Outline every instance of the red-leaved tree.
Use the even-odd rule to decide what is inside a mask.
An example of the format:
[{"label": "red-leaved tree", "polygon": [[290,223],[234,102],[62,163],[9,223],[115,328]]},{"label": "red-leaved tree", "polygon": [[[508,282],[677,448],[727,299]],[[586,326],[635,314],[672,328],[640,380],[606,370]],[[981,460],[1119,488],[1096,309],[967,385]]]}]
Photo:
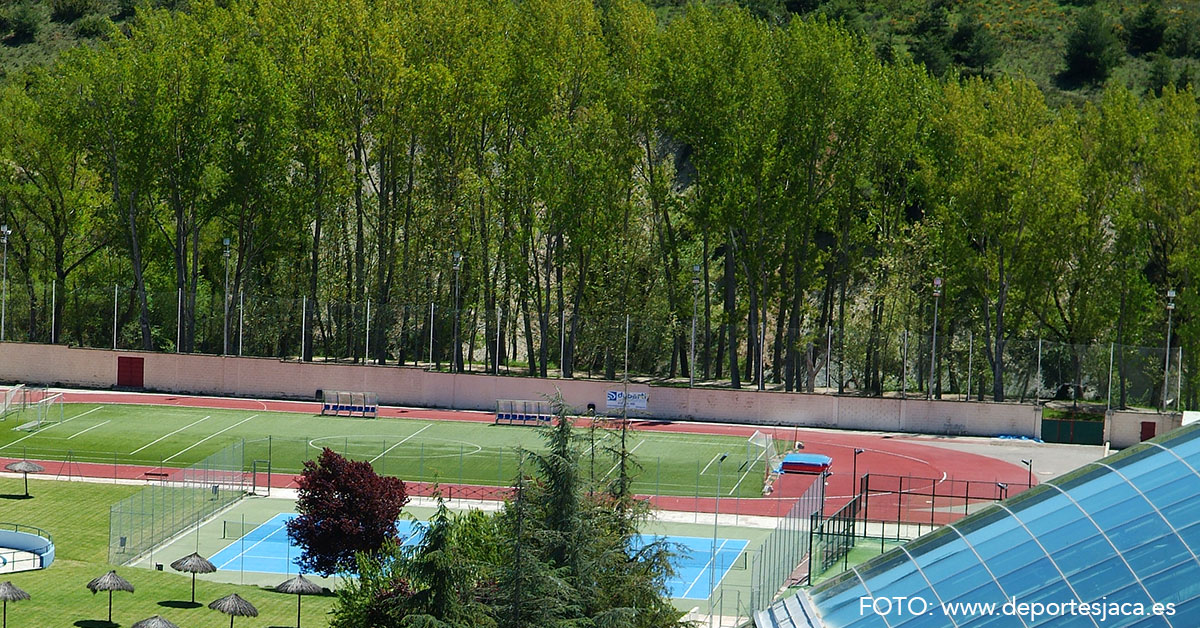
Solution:
[{"label": "red-leaved tree", "polygon": [[306,461],[299,481],[298,516],[287,523],[287,535],[303,551],[296,563],[305,571],[326,575],[354,569],[356,552],[376,552],[388,540],[397,537],[396,520],[408,499],[403,482],[399,478],[378,476],[368,462],[350,461],[326,447],[317,461]]}]

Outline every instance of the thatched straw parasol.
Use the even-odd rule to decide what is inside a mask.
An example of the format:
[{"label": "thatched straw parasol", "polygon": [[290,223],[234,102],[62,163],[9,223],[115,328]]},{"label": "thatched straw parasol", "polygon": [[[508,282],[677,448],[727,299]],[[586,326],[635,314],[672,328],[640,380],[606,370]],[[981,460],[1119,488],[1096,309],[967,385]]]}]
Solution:
[{"label": "thatched straw parasol", "polygon": [[299,575],[276,586],[275,590],[281,593],[297,595],[297,628],[300,628],[301,614],[301,600],[303,595],[320,594],[323,588],[303,577],[303,575]]},{"label": "thatched straw parasol", "polygon": [[179,628],[178,626],[159,615],[156,615],[152,617],[133,624],[132,628]]},{"label": "thatched straw parasol", "polygon": [[135,588],[128,581],[117,575],[114,569],[103,576],[94,579],[87,584],[87,588],[95,594],[101,591],[107,591],[109,599],[109,608],[108,621],[112,624],[112,591],[125,591],[133,593]]},{"label": "thatched straw parasol", "polygon": [[196,553],[193,553],[169,564],[176,571],[192,573],[192,597],[191,601],[195,603],[195,576],[199,573],[214,573],[217,569],[210,561]]},{"label": "thatched straw parasol", "polygon": [[15,602],[30,599],[30,595],[14,585],[10,581],[0,583],[0,599],[3,603],[3,627],[6,628],[6,610],[7,602],[11,601]]},{"label": "thatched straw parasol", "polygon": [[25,496],[29,497],[28,486],[28,473],[39,473],[45,470],[43,466],[27,461],[23,460],[16,462],[10,463],[4,467],[9,471],[23,474],[24,478],[25,492]]},{"label": "thatched straw parasol", "polygon": [[235,593],[215,601],[209,604],[209,608],[230,615],[230,627],[233,628],[233,623],[236,616],[258,617],[258,610],[251,604],[239,596]]}]

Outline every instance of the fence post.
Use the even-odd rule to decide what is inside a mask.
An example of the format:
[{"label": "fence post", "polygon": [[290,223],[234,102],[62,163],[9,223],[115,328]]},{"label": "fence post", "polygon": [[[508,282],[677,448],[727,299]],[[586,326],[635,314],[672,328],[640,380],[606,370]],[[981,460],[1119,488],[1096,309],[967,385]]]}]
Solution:
[{"label": "fence post", "polygon": [[240,291],[239,294],[238,319],[239,328],[238,333],[238,356],[243,356],[244,326],[244,291]]},{"label": "fence post", "polygon": [[52,282],[52,306],[51,310],[52,318],[52,323],[50,332],[51,340],[51,344],[56,344],[56,325],[57,321],[56,314],[56,278]]},{"label": "fence post", "polygon": [[177,291],[177,326],[176,349],[177,354],[181,352],[181,340],[182,318],[182,290],[180,287]]},{"label": "fence post", "polygon": [[366,302],[365,325],[365,336],[364,359],[364,364],[369,363],[370,357],[369,358],[370,335],[370,301],[368,298]]},{"label": "fence post", "polygon": [[971,401],[971,396],[973,368],[973,329],[969,333],[968,369],[968,380],[966,390],[966,401]]},{"label": "fence post", "polygon": [[1038,338],[1037,365],[1037,379],[1035,383],[1034,395],[1035,403],[1040,400],[1040,389],[1042,382],[1042,369],[1041,365],[1042,361],[1042,339]]},{"label": "fence post", "polygon": [[1110,356],[1108,372],[1107,398],[1106,405],[1106,411],[1111,410],[1111,389],[1115,348],[1115,343],[1110,343]]},{"label": "fence post", "polygon": [[434,332],[434,326],[435,322],[434,313],[434,304],[430,301],[430,328],[429,353],[428,364],[433,365]]},{"label": "fence post", "polygon": [[301,329],[301,344],[300,361],[304,361],[306,346],[306,338],[307,326],[306,322],[307,316],[307,300],[306,295],[302,295],[302,306]]},{"label": "fence post", "polygon": [[117,319],[118,297],[118,286],[114,284],[113,316],[113,350],[117,350]]}]

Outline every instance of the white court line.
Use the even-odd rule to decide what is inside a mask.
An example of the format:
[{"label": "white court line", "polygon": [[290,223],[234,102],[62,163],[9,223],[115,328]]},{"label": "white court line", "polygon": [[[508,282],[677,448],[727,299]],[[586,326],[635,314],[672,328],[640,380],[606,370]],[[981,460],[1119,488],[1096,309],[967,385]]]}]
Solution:
[{"label": "white court line", "polygon": [[111,420],[106,420],[106,421],[88,428],[76,433],[66,439],[69,440],[75,438],[75,437],[102,426],[111,422]]},{"label": "white court line", "polygon": [[35,431],[23,437],[5,445],[0,446],[0,450],[7,448],[35,435],[39,434],[49,429],[81,417],[103,408],[105,406],[99,406],[97,407],[74,416],[61,422],[62,423],[53,424],[41,430]]},{"label": "white court line", "polygon": [[[619,459],[613,466],[602,478],[602,480],[607,478],[611,473],[617,469],[620,464]],[[643,444],[648,441],[643,440],[638,443],[631,449],[626,453],[631,454]]]},{"label": "white court line", "polygon": [[129,455],[133,455],[171,436],[183,431],[208,419],[212,416],[205,416],[205,417],[186,426],[161,437],[145,445],[130,453]]},{"label": "white court line", "polygon": [[383,457],[392,450],[416,436],[433,425],[431,422],[417,431],[383,451],[383,452],[370,460],[369,463],[373,463],[380,458]]},{"label": "white court line", "polygon": [[279,532],[285,530],[287,526],[281,526],[256,542],[248,548],[242,550],[236,555],[217,568],[220,570],[224,568],[239,558],[248,557],[249,552],[262,543],[266,541]]},{"label": "white court line", "polygon": [[163,459],[163,462],[167,462],[180,455],[198,446],[204,442],[212,438],[241,425],[250,420],[260,415],[255,414],[233,425],[221,430],[206,437],[186,448],[167,458]]},{"label": "white court line", "polygon": [[709,467],[713,464],[722,453],[716,453],[707,465],[701,470],[701,474],[705,473]]},{"label": "white court line", "polygon": [[[737,489],[745,478],[753,468],[754,464],[755,464],[766,454],[765,449],[762,453],[761,451],[759,455],[755,460],[755,461],[748,465],[746,470],[738,481],[734,486],[729,492],[728,495],[732,495]],[[770,460],[766,463],[770,465]]]},{"label": "white court line", "polygon": [[709,570],[709,566],[723,550],[729,539],[723,539],[721,544],[711,556],[702,568],[696,577],[684,592],[681,597],[685,599],[701,578],[707,574]]}]

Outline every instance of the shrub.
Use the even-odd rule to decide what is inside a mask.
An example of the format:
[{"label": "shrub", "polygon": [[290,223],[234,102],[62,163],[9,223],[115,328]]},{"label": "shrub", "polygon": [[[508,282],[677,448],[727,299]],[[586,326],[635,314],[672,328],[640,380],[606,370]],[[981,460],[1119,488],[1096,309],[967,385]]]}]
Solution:
[{"label": "shrub", "polygon": [[17,7],[13,12],[11,18],[11,29],[15,42],[27,42],[34,41],[45,25],[46,17],[44,9],[40,6],[30,1]]},{"label": "shrub", "polygon": [[1131,55],[1140,55],[1155,52],[1162,46],[1166,27],[1166,20],[1158,11],[1154,4],[1150,3],[1145,5],[1142,9],[1133,15],[1124,25],[1128,36],[1127,49]]},{"label": "shrub", "polygon": [[86,16],[75,23],[73,27],[74,34],[79,38],[99,38],[106,37],[113,31],[114,27],[113,23],[105,16],[97,14],[92,14]]},{"label": "shrub", "polygon": [[100,9],[99,0],[50,0],[49,4],[51,13],[51,18],[56,21],[63,22],[73,22],[88,14],[98,12]]},{"label": "shrub", "polygon": [[1068,39],[1065,55],[1066,67],[1065,78],[1081,82],[1102,82],[1120,61],[1121,53],[1118,41],[1111,23],[1099,10],[1093,7],[1081,12],[1075,26]]}]

